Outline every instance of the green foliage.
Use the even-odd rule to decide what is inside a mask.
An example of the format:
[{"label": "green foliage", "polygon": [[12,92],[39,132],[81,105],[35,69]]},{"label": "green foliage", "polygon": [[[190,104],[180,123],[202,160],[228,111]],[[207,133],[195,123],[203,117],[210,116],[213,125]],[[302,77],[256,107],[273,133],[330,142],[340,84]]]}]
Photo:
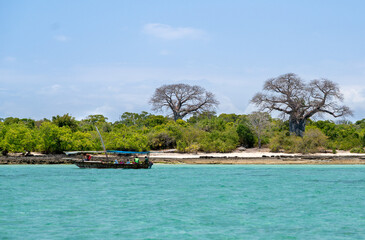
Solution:
[{"label": "green foliage", "polygon": [[183,138],[183,134],[185,130],[186,129],[182,126],[177,123],[179,122],[171,121],[167,123],[166,126],[156,127],[153,129],[166,129],[170,136],[176,139],[176,141],[181,140]]},{"label": "green foliage", "polygon": [[299,141],[299,145],[295,147],[296,152],[307,153],[314,153],[320,151],[320,150],[325,148],[327,142],[327,138],[319,129],[313,128],[308,127],[305,132],[303,137],[301,141]]},{"label": "green foliage", "polygon": [[103,138],[107,149],[119,150],[134,151],[145,151],[150,149],[148,145],[148,140],[147,136],[140,131],[138,131],[132,128],[123,127],[108,133],[104,132],[104,134]]},{"label": "green foliage", "polygon": [[20,123],[14,124],[9,125],[2,129],[2,138],[0,143],[0,147],[3,152],[21,152],[32,151],[36,150],[40,143],[40,139],[36,136],[35,132],[30,129],[24,125]]},{"label": "green foliage", "polygon": [[144,125],[146,121],[150,114],[148,112],[142,111],[141,114],[135,113],[126,112],[121,115],[120,119],[122,119],[117,123],[125,124],[123,125],[130,126],[135,126],[133,125],[140,127]]},{"label": "green foliage", "polygon": [[4,119],[4,124],[7,125],[18,124],[22,124],[27,127],[31,129],[33,129],[35,126],[35,121],[31,119],[25,118],[21,119],[17,118],[9,117]]},{"label": "green foliage", "polygon": [[206,111],[199,113],[200,112],[196,112],[186,121],[191,124],[195,124],[201,121],[202,120],[206,119],[210,119],[216,116],[216,112],[212,111]]},{"label": "green foliage", "polygon": [[232,125],[226,127],[224,131],[219,131],[217,130],[207,133],[204,134],[204,138],[201,139],[200,145],[200,149],[205,152],[220,152],[224,153],[226,152],[230,152],[237,148],[239,141],[239,137],[235,127]]},{"label": "green foliage", "polygon": [[283,132],[288,135],[290,135],[289,132],[289,122],[287,121],[283,121],[280,119],[272,119],[271,124],[271,130],[273,133],[278,132]]},{"label": "green foliage", "polygon": [[362,129],[365,129],[365,119],[361,119],[363,120],[356,121],[355,124],[357,126]]},{"label": "green foliage", "polygon": [[151,148],[151,149],[156,150],[163,149],[167,149],[174,148],[176,145],[176,139],[172,136],[170,136],[169,132],[165,131],[161,131],[163,132],[153,132],[149,134],[148,139],[148,143]]},{"label": "green foliage", "polygon": [[[36,121],[26,118],[22,119],[9,117],[0,121],[0,151],[4,153],[13,152],[40,151],[46,153],[59,153],[72,150],[102,150],[100,139],[96,131],[95,126],[100,130],[107,148],[115,150],[131,150],[135,151],[156,150],[175,148],[180,152],[229,152],[235,150],[237,146],[253,147],[258,142],[258,137],[255,137],[250,127],[249,115],[222,114],[217,117],[213,111],[194,115],[186,121],[180,119],[176,121],[160,115],[153,115],[146,112],[138,113],[122,113],[121,120],[113,123],[107,121],[108,119],[102,115],[89,115],[86,119],[79,121],[67,114],[53,117],[52,121],[45,119]],[[349,122],[317,121],[308,121],[307,128],[303,138],[290,136],[288,122],[277,119],[268,118],[270,125],[262,136],[262,143],[269,145],[271,151],[280,151],[310,153],[322,150],[326,147],[336,153],[338,149],[361,153],[365,146],[365,119],[353,123]]]},{"label": "green foliage", "polygon": [[52,122],[59,127],[68,127],[74,132],[77,130],[78,126],[77,122],[74,117],[73,117],[68,114],[64,114],[63,116],[58,116],[60,115],[54,116],[52,118]]},{"label": "green foliage", "polygon": [[96,149],[100,150],[100,143],[93,141],[92,136],[90,132],[83,133],[78,131],[78,132],[70,134],[68,133],[60,137],[62,151],[69,151],[76,150],[81,151],[96,150]]},{"label": "green foliage", "polygon": [[251,130],[247,125],[239,124],[236,131],[238,135],[239,144],[242,146],[247,147],[253,147],[255,142],[254,135]]},{"label": "green foliage", "polygon": [[229,114],[223,114],[225,113],[221,114],[220,113],[219,118],[226,122],[229,122],[236,123],[236,122],[241,120],[242,116],[243,115]]},{"label": "green foliage", "polygon": [[290,145],[290,137],[288,133],[289,132],[277,132],[272,138],[269,145],[270,151],[274,152],[278,152],[283,149],[287,147],[286,146]]},{"label": "green foliage", "polygon": [[358,148],[353,148],[349,151],[352,153],[365,153],[365,152],[364,148],[360,147],[356,147]]},{"label": "green foliage", "polygon": [[177,150],[180,152],[197,152],[200,148],[200,142],[204,134],[205,133],[201,130],[197,128],[192,127],[188,127],[183,130],[177,141]]},{"label": "green foliage", "polygon": [[227,122],[220,118],[214,117],[210,119],[206,118],[202,120],[196,124],[200,129],[207,132],[218,131],[225,131]]},{"label": "green foliage", "polygon": [[187,123],[179,125],[184,127],[182,130],[182,137],[177,140],[177,147],[178,151],[183,152],[195,152],[199,151],[210,152],[229,152],[233,150],[237,147],[238,143],[238,135],[236,131],[236,128],[232,122],[226,122],[221,118],[213,116],[202,118],[194,124],[196,126],[189,126]]},{"label": "green foliage", "polygon": [[109,118],[107,118],[102,115],[90,115],[85,119],[81,120],[78,124],[80,130],[84,132],[87,131],[95,131],[95,126],[97,126],[99,130],[101,130],[105,132],[109,132],[112,131],[112,124],[106,121]]},{"label": "green foliage", "polygon": [[87,122],[91,124],[101,123],[105,123],[106,122],[108,118],[104,116],[99,114],[100,115],[89,115],[85,120],[85,122]]},{"label": "green foliage", "polygon": [[169,120],[165,117],[160,115],[150,115],[145,119],[144,124],[147,127],[153,128],[153,127],[161,125],[165,125]]},{"label": "green foliage", "polygon": [[324,149],[327,143],[327,137],[319,129],[311,127],[307,127],[306,131],[303,137],[299,137],[294,135],[287,136],[289,135],[284,132],[279,133],[270,141],[270,147],[271,151],[275,152],[279,152],[280,150],[284,150],[291,153],[314,153]]},{"label": "green foliage", "polygon": [[361,126],[361,121],[359,124],[355,125],[348,122],[337,124],[332,121],[318,121],[316,122],[312,122],[310,125],[314,126],[320,129],[328,138],[328,145],[335,148],[343,150],[349,150],[357,147],[364,146],[365,141],[362,137],[363,133],[358,126]]},{"label": "green foliage", "polygon": [[46,153],[61,153],[66,150],[71,150],[70,148],[70,144],[67,139],[71,139],[72,133],[70,128],[66,127],[59,127],[53,123],[49,122],[44,122],[41,126],[39,130],[40,137],[42,140],[42,151]]}]

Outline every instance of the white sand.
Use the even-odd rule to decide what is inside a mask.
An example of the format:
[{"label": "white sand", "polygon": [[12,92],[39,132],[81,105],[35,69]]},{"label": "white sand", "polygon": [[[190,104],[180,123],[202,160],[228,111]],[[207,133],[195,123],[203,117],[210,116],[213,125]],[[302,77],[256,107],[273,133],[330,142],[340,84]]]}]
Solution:
[{"label": "white sand", "polygon": [[[223,157],[230,157],[247,158],[254,157],[252,158],[267,156],[300,156],[303,154],[295,154],[281,153],[283,152],[278,153],[274,153],[269,151],[269,149],[265,149],[251,148],[253,149],[248,149],[244,151],[235,151],[231,153],[204,153],[200,152],[196,154],[190,153],[177,153],[170,151],[151,152],[150,157],[161,158],[174,158],[178,159],[189,158],[199,158],[200,156]],[[327,153],[323,153],[307,154],[310,155],[333,156],[347,156],[362,155],[360,154],[355,154],[348,151],[337,151],[337,153],[335,154],[329,152]]]}]

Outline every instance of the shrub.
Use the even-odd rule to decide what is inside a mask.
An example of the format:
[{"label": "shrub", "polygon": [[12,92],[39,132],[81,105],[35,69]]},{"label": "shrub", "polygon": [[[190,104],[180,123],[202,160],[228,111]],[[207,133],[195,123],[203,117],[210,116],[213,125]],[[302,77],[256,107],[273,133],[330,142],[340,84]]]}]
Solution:
[{"label": "shrub", "polygon": [[34,131],[21,123],[17,123],[19,124],[13,124],[6,126],[7,130],[3,132],[5,133],[4,134],[0,143],[0,147],[3,152],[20,152],[33,151],[37,149],[37,148],[40,144],[40,140],[36,135]]},{"label": "shrub", "polygon": [[365,152],[364,148],[360,147],[356,147],[358,148],[353,148],[349,151],[352,153],[365,153]]},{"label": "shrub", "polygon": [[224,131],[214,131],[209,133],[205,133],[205,134],[200,143],[201,147],[201,150],[205,152],[222,152],[222,153],[234,151],[239,143],[239,140],[237,132],[235,127],[228,124],[226,130]]},{"label": "shrub", "polygon": [[201,129],[207,132],[220,131],[225,131],[226,129],[226,124],[227,124],[223,119],[216,117],[214,117],[210,119],[208,118],[206,118],[197,123],[197,126]]},{"label": "shrub", "polygon": [[296,153],[313,153],[317,152],[322,148],[326,147],[327,138],[320,130],[316,128],[312,128],[308,127],[303,137],[298,137],[293,135],[288,137],[285,133],[280,133],[275,136],[270,143],[270,151],[277,152],[283,149],[287,152]]},{"label": "shrub", "polygon": [[107,150],[108,149],[127,151],[145,151],[150,149],[148,144],[148,140],[147,136],[139,131],[133,131],[129,128],[121,128],[117,130],[119,131],[115,131],[108,133],[104,132],[104,136],[103,136]]},{"label": "shrub", "polygon": [[254,136],[251,130],[248,126],[241,124],[240,123],[237,127],[236,131],[238,135],[239,140],[239,144],[242,146],[247,147],[253,147],[255,141]]},{"label": "shrub", "polygon": [[77,150],[81,151],[96,150],[97,148],[100,144],[98,144],[94,142],[93,141],[91,133],[87,132],[87,133],[80,132],[76,132],[72,134],[71,143],[71,149],[69,150]]},{"label": "shrub", "polygon": [[319,129],[315,128],[309,128],[309,126],[304,134],[302,142],[299,143],[299,147],[298,152],[305,153],[313,153],[317,152],[325,147],[327,142],[327,138],[324,133],[322,133]]},{"label": "shrub", "polygon": [[288,146],[290,141],[289,140],[289,136],[285,133],[287,132],[278,132],[271,140],[269,144],[270,151],[273,152],[278,152]]},{"label": "shrub", "polygon": [[71,138],[71,129],[67,127],[59,127],[54,124],[50,122],[43,122],[39,130],[39,134],[42,140],[42,145],[41,150],[46,153],[60,153],[65,150],[70,148],[71,150],[72,146],[68,145]]},{"label": "shrub", "polygon": [[56,125],[61,128],[66,126],[68,127],[74,132],[77,130],[78,126],[78,124],[74,117],[70,116],[68,113],[61,116],[57,115],[52,117],[52,122]]},{"label": "shrub", "polygon": [[187,127],[181,132],[181,136],[179,140],[177,142],[177,150],[180,152],[193,152],[198,150],[196,149],[200,149],[200,143],[204,133],[202,130],[192,127]]},{"label": "shrub", "polygon": [[148,139],[148,143],[151,148],[156,150],[159,149],[166,149],[175,147],[176,143],[176,141],[174,137],[170,136],[168,132],[164,131],[165,132],[161,132],[153,133],[149,134]]}]

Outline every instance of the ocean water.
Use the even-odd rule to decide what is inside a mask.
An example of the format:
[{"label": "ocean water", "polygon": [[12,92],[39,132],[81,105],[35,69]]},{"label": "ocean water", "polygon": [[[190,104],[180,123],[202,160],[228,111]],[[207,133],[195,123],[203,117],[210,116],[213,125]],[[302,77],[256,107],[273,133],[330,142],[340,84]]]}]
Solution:
[{"label": "ocean water", "polygon": [[20,165],[4,166],[0,167],[0,239],[332,239],[365,239],[365,166],[303,166],[203,165],[154,165],[152,169],[125,170],[121,169],[80,169],[72,165]]}]

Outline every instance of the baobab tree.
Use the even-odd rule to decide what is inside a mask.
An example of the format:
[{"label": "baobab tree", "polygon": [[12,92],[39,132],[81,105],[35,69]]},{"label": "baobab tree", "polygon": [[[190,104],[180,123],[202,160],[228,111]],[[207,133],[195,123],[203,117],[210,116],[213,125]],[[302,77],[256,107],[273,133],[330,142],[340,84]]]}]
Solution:
[{"label": "baobab tree", "polygon": [[173,115],[174,120],[182,119],[189,114],[205,112],[214,110],[219,103],[216,99],[213,93],[207,91],[203,88],[199,86],[191,86],[187,84],[172,84],[170,85],[164,85],[156,89],[154,94],[149,102],[153,106],[152,110],[156,111],[171,110]]},{"label": "baobab tree", "polygon": [[280,112],[284,116],[289,116],[289,129],[291,133],[294,133],[298,136],[303,136],[307,120],[316,114],[328,114],[334,117],[339,117],[348,115],[352,115],[352,111],[346,105],[339,105],[339,103],[343,101],[343,96],[340,92],[339,88],[337,84],[327,79],[312,80],[309,84],[304,83],[295,73],[288,73],[275,78],[271,78],[266,81],[263,88],[263,92],[258,93],[252,98],[251,102],[258,106],[261,110],[276,111]]}]

